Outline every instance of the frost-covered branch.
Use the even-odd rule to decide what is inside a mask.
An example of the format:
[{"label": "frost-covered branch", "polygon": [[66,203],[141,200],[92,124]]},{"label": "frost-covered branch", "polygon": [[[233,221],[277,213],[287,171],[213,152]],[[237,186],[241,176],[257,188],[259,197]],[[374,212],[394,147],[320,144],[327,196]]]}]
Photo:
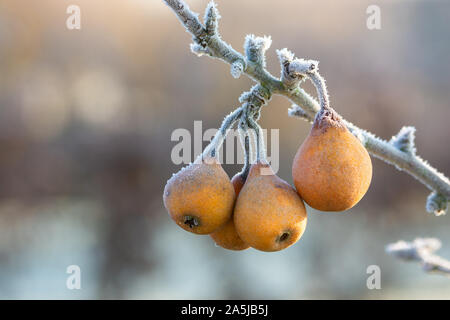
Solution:
[{"label": "frost-covered branch", "polygon": [[441,241],[435,238],[418,238],[411,242],[399,241],[386,246],[386,252],[400,259],[408,261],[415,261],[421,263],[423,270],[427,272],[431,272],[443,274],[450,277],[450,261],[447,260],[435,254],[435,252],[441,248]]},{"label": "frost-covered branch", "polygon": [[[244,48],[245,56],[235,50],[231,46],[221,39],[218,29],[218,20],[220,16],[213,0],[207,7],[205,12],[204,25],[198,20],[198,14],[192,12],[183,0],[163,0],[171,7],[187,30],[193,37],[192,51],[198,55],[205,55],[223,60],[231,65],[231,73],[233,77],[237,78],[243,73],[253,79],[268,95],[277,94],[287,97],[295,104],[289,111],[289,115],[299,117],[311,122],[320,108],[319,103],[299,86],[305,78],[302,73],[311,60],[297,59],[293,53],[286,49],[277,51],[281,66],[281,77],[277,78],[269,73],[265,67],[265,53],[271,43],[270,37],[258,37],[251,35],[246,37]],[[426,210],[437,215],[445,213],[450,197],[450,182],[448,178],[438,171],[417,155],[414,140],[415,129],[411,127],[405,127],[389,141],[383,140],[345,120],[344,122],[352,133],[358,138],[372,155],[389,163],[413,176],[430,189],[431,193],[427,199]]]}]

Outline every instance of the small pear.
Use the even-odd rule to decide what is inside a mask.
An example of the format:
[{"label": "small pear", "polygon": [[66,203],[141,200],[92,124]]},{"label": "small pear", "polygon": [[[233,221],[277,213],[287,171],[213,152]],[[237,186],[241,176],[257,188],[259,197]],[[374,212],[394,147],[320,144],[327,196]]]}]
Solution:
[{"label": "small pear", "polygon": [[176,173],[167,183],[165,187],[163,196],[164,204],[172,219],[182,228],[190,232],[198,234],[209,234],[215,231],[224,225],[230,218],[232,214],[235,201],[235,191],[228,176],[222,167],[217,158],[211,157],[199,162],[195,162]]},{"label": "small pear", "polygon": [[[215,241],[216,244],[226,249],[233,250],[237,251],[244,250],[251,247],[242,240],[237,233],[234,222],[233,215],[225,224],[225,225],[218,230],[210,234],[211,238]],[[231,180],[237,198],[245,182],[245,174],[241,173],[237,173]]]},{"label": "small pear", "polygon": [[306,203],[317,210],[326,211],[344,211],[356,205],[368,190],[372,176],[372,165],[370,157],[367,151],[361,143],[347,128],[338,114],[331,108],[322,108],[317,115],[309,135],[300,147],[294,159],[292,169],[293,181],[298,193]]},{"label": "small pear", "polygon": [[306,210],[302,200],[293,187],[275,175],[271,168],[268,164],[261,162],[257,162],[251,166],[249,174],[236,202],[234,213],[234,221],[237,232],[243,241],[256,249],[263,251],[278,251],[288,247],[298,241],[306,228],[307,216]]}]

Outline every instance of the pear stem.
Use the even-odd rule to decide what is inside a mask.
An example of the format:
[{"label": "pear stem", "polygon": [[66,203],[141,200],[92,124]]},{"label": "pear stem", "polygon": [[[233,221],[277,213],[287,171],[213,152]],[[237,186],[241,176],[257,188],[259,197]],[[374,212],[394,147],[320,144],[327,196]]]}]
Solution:
[{"label": "pear stem", "polygon": [[257,143],[256,144],[257,153],[256,160],[258,162],[262,162],[267,163],[266,150],[264,140],[264,138],[261,127],[259,125],[253,118],[248,118],[249,127],[255,130],[256,138]]},{"label": "pear stem", "polygon": [[215,135],[208,146],[204,150],[195,161],[196,163],[201,162],[206,158],[214,158],[218,159],[218,152],[229,130],[235,123],[242,114],[242,107],[239,107],[231,113],[225,117],[222,123],[220,128]]},{"label": "pear stem", "polygon": [[249,172],[251,159],[250,140],[250,138],[248,130],[247,131],[242,128],[242,124],[240,124],[239,127],[239,134],[240,140],[244,150],[244,165],[241,172],[241,176],[246,180],[247,177]]},{"label": "pear stem", "polygon": [[315,72],[311,72],[305,73],[314,85],[317,91],[317,93],[319,100],[320,105],[322,110],[326,110],[331,109],[330,104],[329,97],[326,85],[324,78],[320,75],[318,71],[313,71]]}]

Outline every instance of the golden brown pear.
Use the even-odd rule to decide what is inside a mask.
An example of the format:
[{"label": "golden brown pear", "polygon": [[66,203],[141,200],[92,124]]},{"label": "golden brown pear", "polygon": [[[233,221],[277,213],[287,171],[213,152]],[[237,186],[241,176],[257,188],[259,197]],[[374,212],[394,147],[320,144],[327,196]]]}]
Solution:
[{"label": "golden brown pear", "polygon": [[[236,231],[233,216],[225,224],[225,225],[218,230],[210,234],[211,238],[215,241],[216,244],[226,249],[239,251],[249,248],[249,245],[244,242],[239,236]],[[233,177],[231,181],[233,185],[237,198],[241,190],[244,185],[245,181],[244,175],[242,173],[238,173]]]},{"label": "golden brown pear", "polygon": [[234,221],[237,232],[243,241],[256,249],[264,251],[279,251],[293,244],[299,240],[306,228],[307,216],[303,202],[293,187],[275,175],[269,165],[259,162],[252,165],[249,174],[236,202],[234,213]]},{"label": "golden brown pear", "polygon": [[372,165],[370,157],[367,151],[361,143],[347,128],[338,114],[333,109],[329,108],[320,111],[315,120],[310,133],[299,149],[293,161],[292,173],[294,184],[299,194],[306,203],[317,210],[326,211],[341,211],[349,209],[359,202],[369,188],[372,176]]},{"label": "golden brown pear", "polygon": [[231,218],[235,200],[235,191],[228,176],[216,158],[207,158],[203,162],[191,164],[172,176],[166,184],[163,197],[165,206],[171,217],[179,226],[188,231],[198,234],[209,234],[221,227]]}]

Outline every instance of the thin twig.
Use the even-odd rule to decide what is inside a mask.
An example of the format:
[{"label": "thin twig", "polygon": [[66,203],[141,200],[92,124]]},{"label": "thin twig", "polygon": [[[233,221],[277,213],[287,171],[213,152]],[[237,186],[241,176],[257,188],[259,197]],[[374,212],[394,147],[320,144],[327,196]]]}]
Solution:
[{"label": "thin twig", "polygon": [[427,272],[443,274],[450,277],[450,261],[447,260],[433,253],[441,248],[441,241],[435,238],[418,238],[411,242],[400,241],[390,244],[386,248],[386,252],[400,259],[407,261],[415,261],[421,263],[423,270]]}]

